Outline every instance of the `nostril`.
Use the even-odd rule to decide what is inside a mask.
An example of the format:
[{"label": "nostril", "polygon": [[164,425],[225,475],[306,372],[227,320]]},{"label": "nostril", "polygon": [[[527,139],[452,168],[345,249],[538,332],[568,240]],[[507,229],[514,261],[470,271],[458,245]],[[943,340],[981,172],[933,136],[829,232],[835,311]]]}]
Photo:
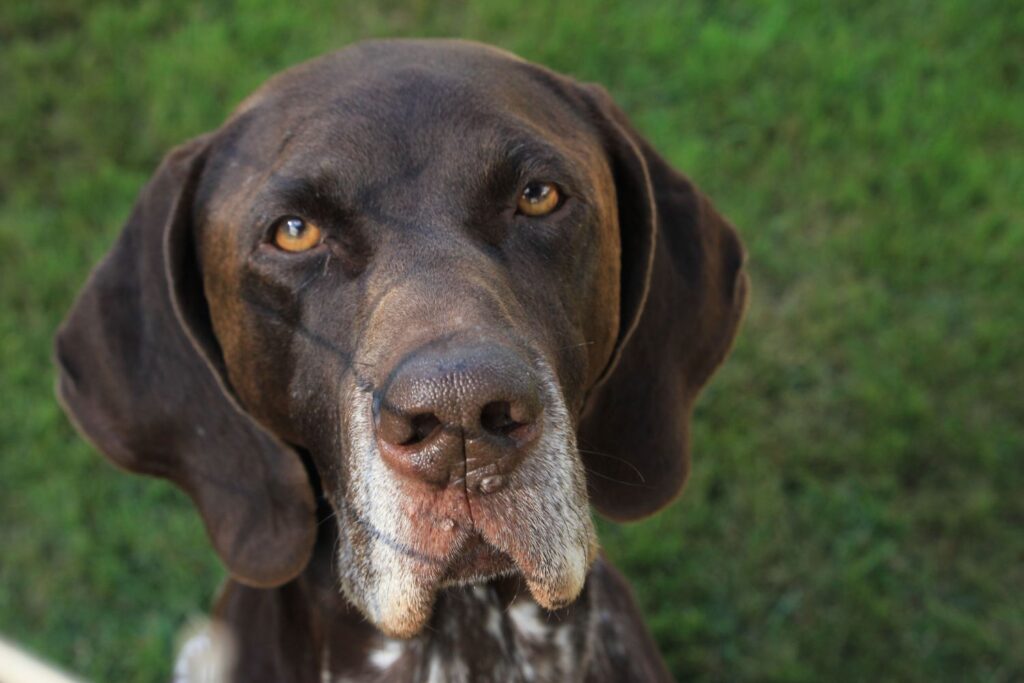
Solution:
[{"label": "nostril", "polygon": [[495,401],[487,404],[483,407],[480,417],[481,427],[490,433],[502,436],[509,436],[516,430],[527,423],[516,418],[524,419],[525,415],[519,415],[520,411],[514,410],[512,404],[508,401]]},{"label": "nostril", "polygon": [[441,427],[441,422],[434,414],[429,413],[413,416],[411,419],[411,433],[409,437],[399,445],[408,446],[415,445],[426,440],[436,431]]},{"label": "nostril", "polygon": [[415,446],[427,440],[440,428],[442,423],[434,413],[423,413],[411,416],[406,415],[388,408],[383,408],[376,415],[378,436],[385,442],[394,446]]}]

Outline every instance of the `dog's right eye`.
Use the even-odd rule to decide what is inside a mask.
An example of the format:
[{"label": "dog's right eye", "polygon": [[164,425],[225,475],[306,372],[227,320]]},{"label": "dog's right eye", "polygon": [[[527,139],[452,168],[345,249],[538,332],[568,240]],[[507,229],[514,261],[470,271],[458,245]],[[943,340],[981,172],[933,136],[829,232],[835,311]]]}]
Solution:
[{"label": "dog's right eye", "polygon": [[322,243],[323,239],[322,231],[314,224],[298,217],[292,216],[280,219],[274,229],[273,238],[274,245],[283,251],[295,253],[308,251]]}]

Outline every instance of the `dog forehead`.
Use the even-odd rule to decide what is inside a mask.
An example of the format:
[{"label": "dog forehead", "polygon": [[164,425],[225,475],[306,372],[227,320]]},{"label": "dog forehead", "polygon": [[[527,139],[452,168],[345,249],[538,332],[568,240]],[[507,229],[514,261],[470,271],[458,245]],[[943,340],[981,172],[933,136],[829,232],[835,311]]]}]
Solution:
[{"label": "dog forehead", "polygon": [[[407,105],[419,101],[435,103],[446,99],[469,109],[474,101],[480,107],[492,103],[505,110],[517,109],[529,112],[537,108],[557,110],[557,95],[551,87],[560,78],[548,70],[493,47],[467,41],[437,40],[385,40],[363,42],[303,63],[281,72],[270,79],[238,107],[237,112],[242,113],[267,101],[293,100],[298,106],[324,111],[344,100],[349,111],[359,108],[368,113],[380,113],[382,94],[397,92],[404,95]],[[394,105],[394,98],[387,98],[385,105]]]},{"label": "dog forehead", "polygon": [[469,42],[389,40],[358,44],[281,72],[243,102],[214,138],[197,196],[197,207],[203,218],[219,218],[218,222],[256,224],[263,209],[273,203],[276,189],[293,180],[317,178],[348,196],[369,188],[389,187],[389,201],[399,187],[421,197],[437,197],[439,187],[474,187],[488,167],[510,157],[560,159],[560,165],[603,205],[610,190],[610,176],[603,140],[573,81],[496,49]]},{"label": "dog forehead", "polygon": [[469,42],[388,40],[362,43],[291,68],[274,77],[241,104],[221,132],[231,148],[243,148],[248,159],[263,166],[286,163],[284,156],[343,161],[348,169],[364,166],[375,170],[394,162],[407,165],[413,155],[440,160],[465,161],[480,147],[517,137],[539,139],[571,156],[584,156],[598,144],[597,135],[580,109],[567,79],[497,49]]}]

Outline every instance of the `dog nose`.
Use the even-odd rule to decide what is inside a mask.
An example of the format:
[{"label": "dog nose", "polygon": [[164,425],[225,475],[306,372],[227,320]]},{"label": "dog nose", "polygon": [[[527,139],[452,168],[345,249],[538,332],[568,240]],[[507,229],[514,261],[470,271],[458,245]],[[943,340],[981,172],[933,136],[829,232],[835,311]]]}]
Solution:
[{"label": "dog nose", "polygon": [[389,466],[402,474],[431,484],[444,485],[465,479],[468,489],[489,494],[503,487],[505,480],[539,436],[542,405],[538,380],[528,364],[511,349],[497,344],[477,344],[458,346],[440,345],[415,352],[401,360],[386,382],[374,395],[374,414],[380,453]]}]

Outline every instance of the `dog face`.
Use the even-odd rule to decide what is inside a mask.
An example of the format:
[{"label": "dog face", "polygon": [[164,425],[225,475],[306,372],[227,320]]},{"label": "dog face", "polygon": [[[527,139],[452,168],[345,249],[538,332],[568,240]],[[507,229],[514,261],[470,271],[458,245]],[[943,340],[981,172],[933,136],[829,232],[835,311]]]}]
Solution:
[{"label": "dog face", "polygon": [[[341,522],[340,572],[347,597],[390,633],[415,633],[429,615],[438,586],[521,571],[541,605],[559,607],[577,596],[596,548],[574,434],[584,395],[608,362],[618,328],[619,253],[613,183],[599,137],[557,93],[537,85],[532,69],[493,52],[418,49],[396,53],[386,49],[346,53],[281,76],[253,97],[210,150],[197,190],[198,257],[212,324],[231,384],[246,410],[272,431],[309,452]],[[538,216],[523,194],[558,194]],[[292,252],[288,222],[314,245]]]},{"label": "dog face", "polygon": [[386,41],[357,46],[283,72],[245,101],[222,128],[171,153],[144,192],[118,244],[91,279],[57,338],[61,398],[83,432],[114,460],[134,470],[168,477],[197,502],[215,546],[236,578],[258,585],[277,585],[302,571],[315,536],[312,484],[318,484],[339,520],[338,568],[344,595],[386,633],[408,637],[423,628],[439,588],[520,573],[539,604],[552,610],[576,599],[597,549],[588,503],[622,520],[648,514],[676,495],[685,477],[688,416],[697,392],[729,349],[745,300],[742,251],[734,232],[696,191],[652,152],[603,93],[496,50],[462,42]]}]

